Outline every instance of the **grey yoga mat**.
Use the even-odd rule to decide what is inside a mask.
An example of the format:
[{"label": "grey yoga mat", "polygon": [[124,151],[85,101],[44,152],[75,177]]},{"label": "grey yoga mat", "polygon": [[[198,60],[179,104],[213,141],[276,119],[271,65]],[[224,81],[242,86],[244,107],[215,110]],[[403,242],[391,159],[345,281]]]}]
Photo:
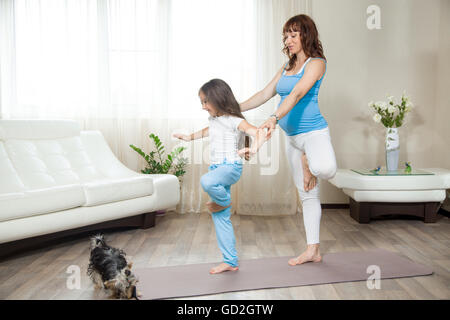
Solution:
[{"label": "grey yoga mat", "polygon": [[138,268],[133,270],[139,279],[138,288],[142,295],[141,299],[157,299],[196,296],[227,292],[321,284],[358,281],[365,281],[376,276],[374,271],[378,273],[381,279],[395,278],[430,275],[434,271],[429,267],[416,263],[384,249],[377,249],[369,251],[333,253],[322,254],[322,261],[317,263],[311,262],[295,266],[289,266],[287,262],[291,257],[282,257],[264,258],[239,261],[239,271],[210,275],[209,269],[221,262],[149,268]]}]

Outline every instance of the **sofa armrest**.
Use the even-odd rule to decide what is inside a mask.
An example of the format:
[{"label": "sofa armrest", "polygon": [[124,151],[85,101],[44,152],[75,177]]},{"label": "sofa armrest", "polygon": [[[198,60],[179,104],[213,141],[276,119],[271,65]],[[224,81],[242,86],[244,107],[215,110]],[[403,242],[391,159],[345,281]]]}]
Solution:
[{"label": "sofa armrest", "polygon": [[142,175],[128,168],[118,160],[108,145],[104,137],[100,131],[82,131],[80,134],[81,140],[87,152],[95,166],[104,176],[111,178],[121,178],[133,176],[138,176]]}]

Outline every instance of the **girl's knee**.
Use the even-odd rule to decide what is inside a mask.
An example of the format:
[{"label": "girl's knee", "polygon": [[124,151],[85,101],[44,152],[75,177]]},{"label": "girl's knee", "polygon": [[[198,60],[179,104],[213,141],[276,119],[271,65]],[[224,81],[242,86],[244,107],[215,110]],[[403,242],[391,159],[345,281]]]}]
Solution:
[{"label": "girl's knee", "polygon": [[202,187],[205,192],[209,192],[207,191],[210,190],[213,185],[212,181],[211,180],[208,176],[207,174],[206,174],[202,176],[200,180],[200,183]]}]

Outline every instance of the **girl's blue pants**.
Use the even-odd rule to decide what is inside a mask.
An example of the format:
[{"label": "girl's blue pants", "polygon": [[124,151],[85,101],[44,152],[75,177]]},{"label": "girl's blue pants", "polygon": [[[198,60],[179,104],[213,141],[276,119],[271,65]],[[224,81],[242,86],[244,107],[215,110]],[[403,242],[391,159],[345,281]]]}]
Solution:
[{"label": "girl's blue pants", "polygon": [[[223,163],[219,164],[213,164],[209,166],[209,171],[201,177],[201,185],[205,192],[207,192],[213,202],[225,207],[231,204],[231,197],[230,190],[231,186],[239,180],[242,173],[242,161],[235,161],[229,162],[225,159]],[[218,245],[222,253],[224,262],[234,267],[238,266],[238,260],[235,245],[236,244],[233,227],[230,219],[231,213],[231,206],[225,209],[211,214],[214,223]]]}]

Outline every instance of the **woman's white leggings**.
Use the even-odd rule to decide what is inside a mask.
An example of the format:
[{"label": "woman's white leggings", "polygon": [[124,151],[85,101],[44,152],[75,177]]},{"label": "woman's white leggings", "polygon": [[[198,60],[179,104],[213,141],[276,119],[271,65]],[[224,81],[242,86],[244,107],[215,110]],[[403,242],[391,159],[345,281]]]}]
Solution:
[{"label": "woman's white leggings", "polygon": [[326,128],[292,136],[286,136],[286,153],[289,161],[295,184],[298,190],[302,204],[304,224],[306,233],[307,244],[315,244],[319,242],[321,211],[320,194],[320,183],[318,179],[315,187],[307,193],[304,189],[302,161],[302,154],[305,153],[308,161],[309,168],[312,174],[318,178],[326,180],[333,178],[337,168],[335,154],[332,145],[328,127]]}]

